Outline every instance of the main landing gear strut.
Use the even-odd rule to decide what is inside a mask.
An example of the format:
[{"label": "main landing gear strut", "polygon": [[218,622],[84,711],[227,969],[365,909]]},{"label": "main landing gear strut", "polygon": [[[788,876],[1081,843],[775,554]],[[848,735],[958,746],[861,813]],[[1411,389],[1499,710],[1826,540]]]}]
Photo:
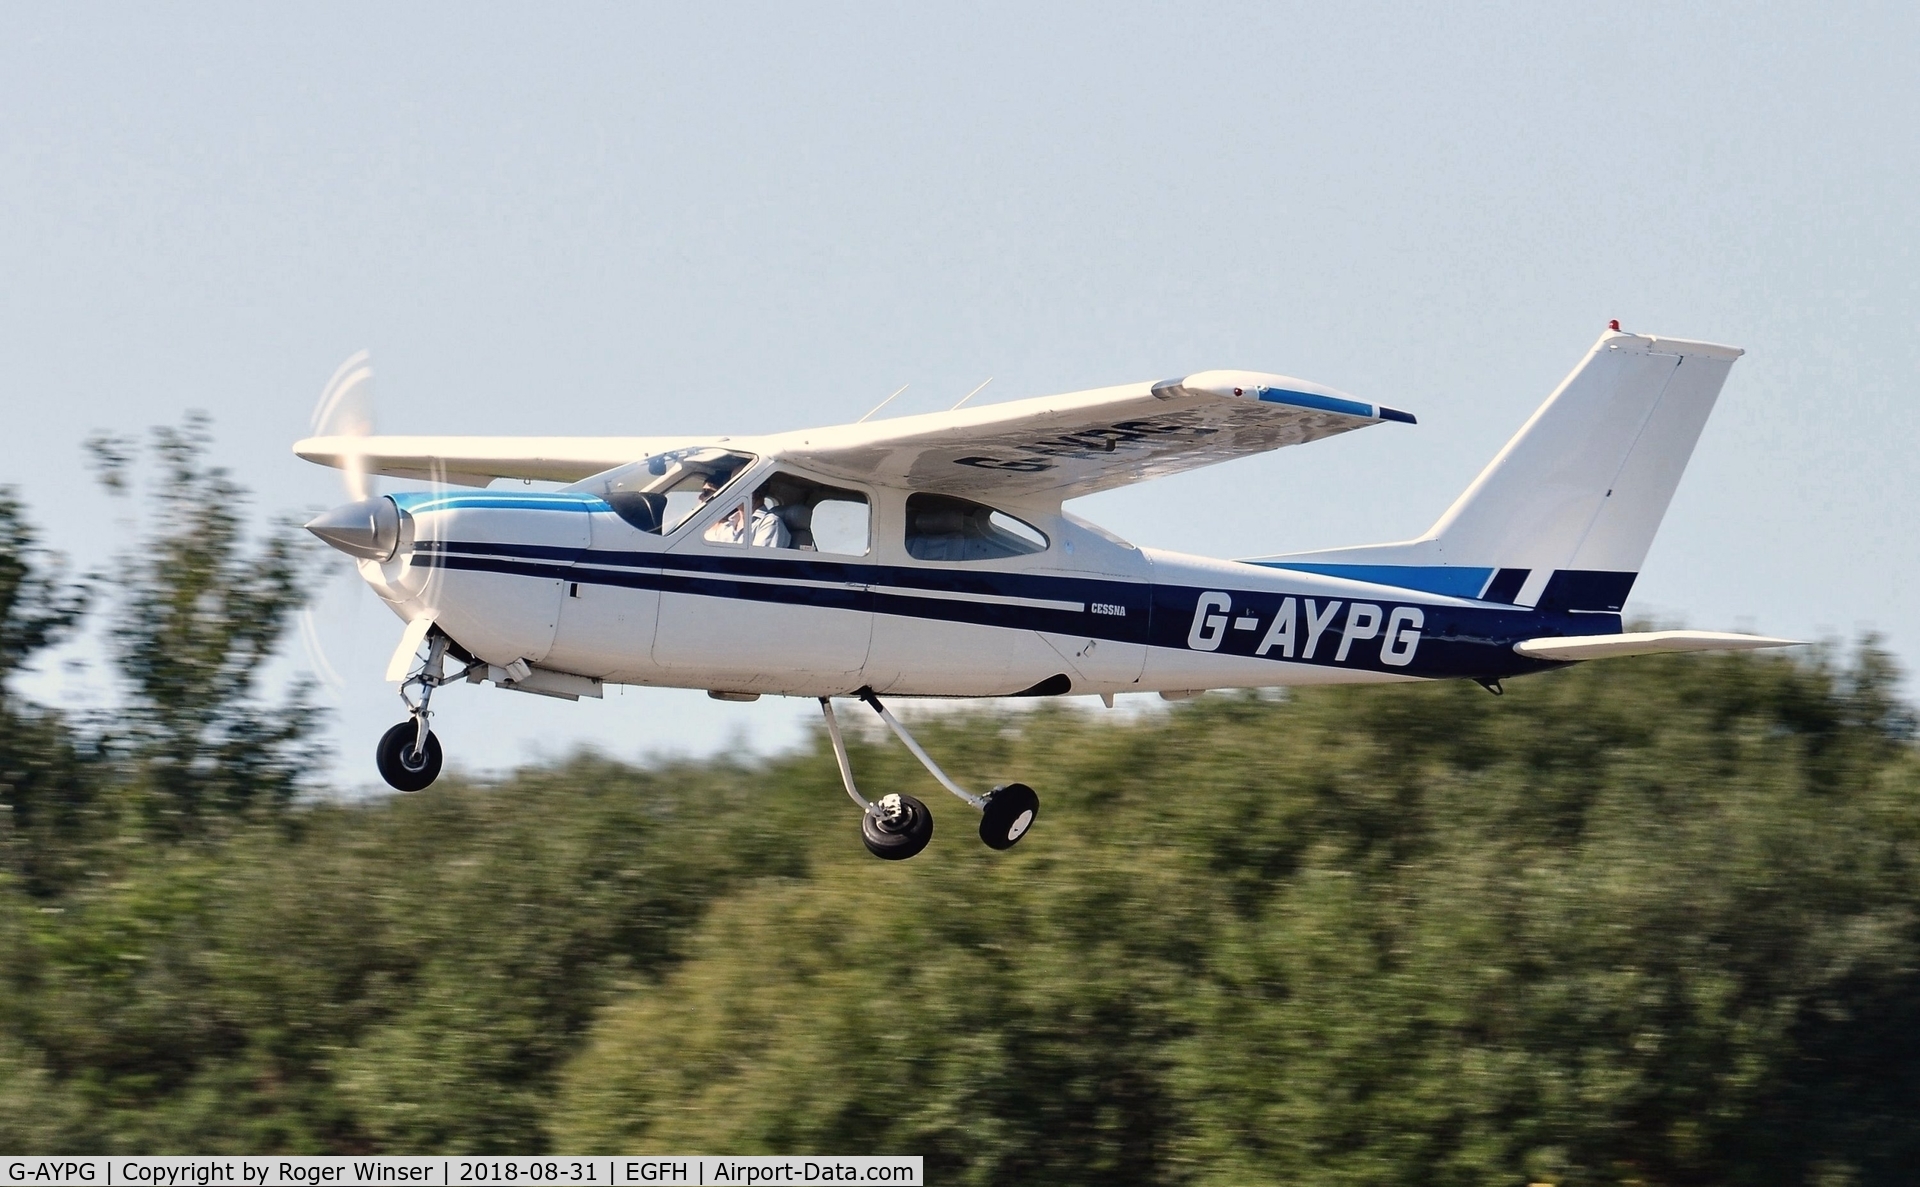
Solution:
[{"label": "main landing gear strut", "polygon": [[418,669],[401,683],[400,695],[408,710],[409,719],[392,727],[382,737],[376,750],[376,764],[383,778],[396,790],[410,792],[422,790],[434,782],[441,769],[443,758],[441,744],[429,728],[429,705],[433,692],[442,685],[465,677],[472,665],[450,677],[444,672],[450,639],[441,631],[434,629],[428,633],[428,652]]},{"label": "main landing gear strut", "polygon": [[[922,852],[933,836],[933,818],[925,803],[910,795],[892,793],[872,802],[863,797],[856,787],[843,739],[829,698],[821,696],[820,703],[845,790],[862,811],[862,840],[873,855],[889,860],[903,860]],[[1011,849],[1037,820],[1038,804],[1037,794],[1025,784],[1013,783],[997,787],[984,797],[971,794],[947,776],[869,688],[858,693],[941,786],[982,813],[979,833],[984,843],[996,850]]]}]

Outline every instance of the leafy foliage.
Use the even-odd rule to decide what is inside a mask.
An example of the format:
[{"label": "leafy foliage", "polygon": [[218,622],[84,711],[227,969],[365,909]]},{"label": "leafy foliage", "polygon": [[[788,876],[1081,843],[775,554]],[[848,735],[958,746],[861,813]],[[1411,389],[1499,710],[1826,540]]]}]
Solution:
[{"label": "leafy foliage", "polygon": [[[285,804],[295,795],[312,754],[301,742],[310,733],[313,713],[297,691],[286,704],[261,703],[258,675],[307,595],[305,551],[293,524],[283,521],[256,549],[247,548],[244,493],[222,467],[208,463],[209,421],[192,413],[181,427],[156,427],[147,451],[156,472],[141,506],[146,522],[141,545],[116,563],[119,596],[112,636],[128,696],[118,741],[142,774],[137,791],[146,826],[176,836],[191,835],[224,813]],[[99,436],[88,443],[106,489],[129,498],[136,487],[129,475],[141,452],[128,441]]]},{"label": "leafy foliage", "polygon": [[1007,769],[1043,773],[1048,813],[1032,844],[1001,857],[950,842],[908,871],[862,869],[852,856],[804,883],[760,887],[717,904],[682,969],[606,1013],[570,1074],[559,1117],[562,1145],[606,1149],[884,1149],[925,1152],[948,1182],[1427,1182],[1802,1182],[1825,1173],[1893,1183],[1920,1157],[1914,858],[1920,776],[1880,659],[1867,652],[1852,669],[1745,658],[1640,660],[1521,681],[1499,702],[1469,686],[1320,691],[1284,702],[1210,698],[1158,722],[1106,726],[1067,714],[1042,715],[1013,732],[992,716],[936,731],[938,753],[971,755],[976,780]]},{"label": "leafy foliage", "polygon": [[63,640],[81,619],[89,592],[84,584],[66,581],[62,560],[38,548],[36,537],[12,488],[0,487],[0,866],[35,891],[46,892],[73,875],[73,851],[87,831],[93,798],[81,750],[59,716],[14,694],[9,681],[39,653]]},{"label": "leafy foliage", "polygon": [[36,536],[12,487],[0,486],[0,704],[10,697],[5,683],[28,658],[57,642],[75,625],[86,607],[86,588],[66,582],[63,562],[38,548]]}]

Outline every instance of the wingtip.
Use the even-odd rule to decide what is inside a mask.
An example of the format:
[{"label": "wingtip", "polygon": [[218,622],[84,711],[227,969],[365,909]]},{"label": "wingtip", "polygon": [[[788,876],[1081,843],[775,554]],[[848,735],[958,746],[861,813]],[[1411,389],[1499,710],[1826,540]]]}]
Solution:
[{"label": "wingtip", "polygon": [[1379,420],[1411,424],[1418,424],[1417,418],[1412,414],[1402,410],[1381,406],[1376,406],[1377,415]]}]

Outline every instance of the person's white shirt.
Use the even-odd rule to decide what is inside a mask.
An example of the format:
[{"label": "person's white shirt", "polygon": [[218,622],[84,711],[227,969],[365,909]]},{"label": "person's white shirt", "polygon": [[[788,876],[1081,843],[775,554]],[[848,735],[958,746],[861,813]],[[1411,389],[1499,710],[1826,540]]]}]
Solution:
[{"label": "person's white shirt", "polygon": [[778,516],[766,510],[757,509],[753,512],[752,535],[751,544],[756,547],[787,548],[791,546],[791,535],[784,521]]},{"label": "person's white shirt", "polygon": [[[787,548],[791,546],[790,532],[780,518],[766,510],[757,508],[752,512],[751,545],[756,547]],[[704,538],[713,542],[736,544],[743,543],[740,512],[737,508],[708,527]]]}]

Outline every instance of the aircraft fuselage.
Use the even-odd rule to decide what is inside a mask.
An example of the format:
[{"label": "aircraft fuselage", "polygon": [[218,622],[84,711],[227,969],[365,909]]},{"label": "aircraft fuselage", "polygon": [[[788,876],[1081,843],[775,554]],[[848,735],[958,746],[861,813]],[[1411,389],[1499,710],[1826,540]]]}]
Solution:
[{"label": "aircraft fuselage", "polygon": [[[1601,588],[1603,603],[1576,610],[1528,608],[1332,575],[1134,547],[1070,515],[1041,508],[1013,509],[1045,534],[1046,547],[1030,555],[960,563],[917,560],[902,546],[902,493],[873,489],[867,549],[861,556],[710,540],[699,514],[665,536],[635,529],[594,494],[506,489],[395,495],[407,518],[407,545],[389,562],[361,561],[361,573],[404,619],[426,614],[505,686],[564,692],[566,683],[514,678],[515,666],[597,682],[819,697],[865,689],[898,695],[957,697],[1086,694],[1506,676],[1558,666],[1515,654],[1512,643],[1536,636],[1616,633],[1623,589]],[[1563,590],[1607,587],[1606,575],[1562,575]]]}]

